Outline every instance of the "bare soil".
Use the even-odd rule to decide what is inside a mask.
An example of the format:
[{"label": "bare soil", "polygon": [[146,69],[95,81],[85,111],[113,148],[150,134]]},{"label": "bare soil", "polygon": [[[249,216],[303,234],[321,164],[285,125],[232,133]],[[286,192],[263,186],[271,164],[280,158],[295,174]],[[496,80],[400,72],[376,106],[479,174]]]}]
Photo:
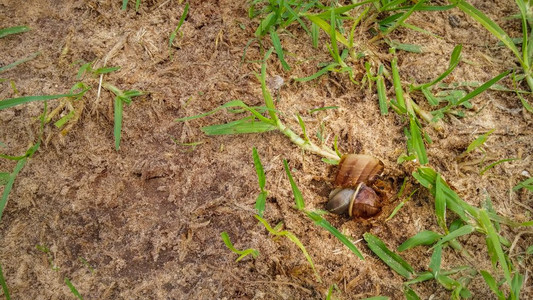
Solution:
[{"label": "bare soil", "polygon": [[[261,87],[256,77],[264,51],[254,41],[242,55],[259,22],[248,18],[248,1],[191,1],[188,15],[169,55],[168,39],[183,12],[184,2],[156,0],[143,1],[137,13],[131,5],[125,12],[120,9],[121,1],[22,1],[0,0],[0,28],[27,24],[32,31],[0,39],[0,65],[4,65],[39,50],[42,55],[1,75],[0,98],[66,93],[77,81],[76,75],[81,62],[96,61],[96,66],[120,66],[121,70],[105,75],[104,80],[124,90],[134,89],[149,92],[124,108],[121,150],[115,152],[113,133],[113,95],[104,89],[97,98],[98,78],[83,79],[93,87],[82,100],[84,108],[79,120],[65,136],[50,122],[44,129],[44,142],[19,175],[0,223],[0,262],[13,299],[73,299],[73,295],[63,280],[68,277],[85,299],[324,299],[330,286],[336,284],[335,298],[356,299],[380,295],[402,300],[402,277],[392,271],[361,242],[356,243],[366,258],[362,261],[330,235],[295,209],[291,190],[281,160],[287,159],[309,209],[324,209],[335,168],[322,163],[320,157],[302,152],[280,133],[207,137],[199,127],[234,120],[239,116],[225,111],[202,119],[177,124],[174,119],[208,111],[236,98],[250,105],[262,105]],[[531,220],[532,194],[525,191],[509,192],[512,187],[532,173],[532,118],[513,93],[488,91],[475,98],[465,118],[446,116],[442,133],[426,127],[434,143],[427,147],[431,166],[441,173],[465,201],[479,207],[489,196],[497,213],[521,221]],[[318,63],[330,61],[324,33],[318,49],[312,48],[310,39],[300,27],[293,26],[280,34],[292,71],[284,71],[275,55],[269,60],[268,77],[282,76],[285,84],[280,88],[277,106],[285,123],[299,131],[295,113],[302,115],[315,142],[315,134],[324,123],[326,143],[332,145],[334,135],[339,137],[341,153],[367,153],[384,161],[388,177],[400,183],[417,167],[414,163],[396,164],[397,157],[407,149],[402,120],[396,114],[380,115],[376,93],[350,82],[346,74],[331,74],[306,83],[295,82],[292,78],[308,76],[318,70]],[[414,13],[408,22],[442,37],[437,38],[400,27],[391,37],[401,42],[422,45],[423,54],[398,52],[401,77],[406,84],[427,82],[445,70],[454,45],[463,44],[463,60],[449,81],[485,81],[516,64],[511,53],[484,29],[456,8],[449,11]],[[327,220],[358,242],[366,231],[374,233],[393,249],[421,230],[437,230],[432,196],[422,187],[393,219],[359,223],[342,216],[326,215]],[[0,111],[2,153],[21,156],[39,137],[39,119],[45,104],[35,102]],[[304,243],[323,280],[319,284],[300,250],[286,239],[273,239],[254,217],[254,203],[259,190],[251,153],[256,146],[266,170],[268,195],[265,217],[273,226],[280,221]],[[443,269],[469,264],[479,270],[492,270],[483,236],[475,233],[459,240],[473,257],[469,260],[449,249],[443,252]],[[533,242],[532,230],[503,227],[502,234],[516,244],[510,255],[521,274],[527,274],[522,298],[533,299],[531,256],[517,260]],[[514,1],[470,1],[516,36],[521,24],[504,18],[518,12]],[[481,151],[457,160],[472,140],[492,129],[496,129],[486,143],[487,163],[506,158],[520,158],[497,166],[481,177]],[[446,299],[451,294],[433,280],[413,286],[422,299]],[[401,253],[417,271],[427,270],[431,253],[423,246]],[[238,262],[219,237],[226,230],[237,249],[256,248],[261,255]],[[476,299],[495,299],[480,275],[474,276],[468,287]],[[378,44],[374,49],[388,63],[388,45]],[[16,162],[0,160],[0,171],[11,172]],[[337,105],[339,109],[309,114],[308,109]],[[364,64],[352,61],[360,79],[364,73]],[[369,32],[359,32],[361,44],[370,38]],[[48,110],[58,107],[60,100],[48,101]],[[408,192],[419,188],[411,177]],[[410,95],[419,103],[426,103],[420,94]],[[194,148],[181,143],[203,142]],[[512,86],[509,79],[501,84]]]}]

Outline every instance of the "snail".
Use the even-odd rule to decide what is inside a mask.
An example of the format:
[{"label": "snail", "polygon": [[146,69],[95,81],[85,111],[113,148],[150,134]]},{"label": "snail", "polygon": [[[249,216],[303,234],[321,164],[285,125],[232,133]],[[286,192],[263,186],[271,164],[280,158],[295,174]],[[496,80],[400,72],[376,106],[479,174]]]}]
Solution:
[{"label": "snail", "polygon": [[384,164],[378,159],[368,155],[348,154],[342,157],[339,163],[338,171],[334,181],[335,189],[329,194],[329,201],[326,206],[327,211],[337,214],[343,214],[347,212],[351,217],[367,219],[376,215],[381,211],[381,193],[378,187],[378,193],[374,190],[373,185],[376,180],[381,174],[384,168]]}]

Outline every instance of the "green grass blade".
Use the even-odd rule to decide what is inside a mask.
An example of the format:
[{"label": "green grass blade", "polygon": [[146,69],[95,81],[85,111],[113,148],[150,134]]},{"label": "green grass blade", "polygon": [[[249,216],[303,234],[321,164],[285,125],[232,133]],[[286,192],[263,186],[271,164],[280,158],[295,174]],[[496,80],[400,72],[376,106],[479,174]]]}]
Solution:
[{"label": "green grass blade", "polygon": [[116,96],[114,100],[114,135],[116,152],[120,149],[121,134],[123,115],[123,101],[121,97]]},{"label": "green grass blade", "polygon": [[406,298],[406,300],[420,300],[420,298],[416,293],[414,290],[409,287],[406,287],[404,291],[404,294]]},{"label": "green grass blade", "polygon": [[306,142],[310,142],[309,137],[307,136],[305,123],[304,122],[302,118],[301,118],[299,114],[296,115],[300,126],[301,127],[304,138],[304,139]]},{"label": "green grass blade", "polygon": [[381,240],[368,232],[364,234],[364,238],[367,243],[368,247],[384,262],[392,269],[401,275],[408,279],[412,278],[414,274],[414,269],[402,258],[397,254],[389,250],[385,244]]},{"label": "green grass blade", "polygon": [[503,72],[485,83],[468,94],[458,101],[454,106],[458,106],[471,99],[478,95],[486,90],[495,83],[499,81],[509,74],[511,71],[510,70]]},{"label": "green grass blade", "polygon": [[[321,18],[315,15],[305,15],[305,17],[309,19],[311,22],[315,24],[331,37],[331,25],[325,21]],[[346,39],[340,32],[336,31],[335,32],[335,39],[347,47],[349,47],[349,43]],[[329,11],[328,13],[328,18],[329,16]]]},{"label": "green grass blade", "polygon": [[421,245],[430,245],[434,243],[442,237],[442,235],[432,231],[425,230],[418,233],[414,236],[410,238],[403,243],[398,247],[397,251],[401,252],[415,247]]},{"label": "green grass blade", "polygon": [[259,252],[255,249],[251,248],[243,250],[239,250],[234,247],[231,241],[227,232],[221,232],[221,237],[224,243],[228,249],[235,253],[239,255],[240,256],[236,259],[236,263],[237,262],[241,260],[248,255],[250,255],[254,258],[256,258],[259,254]]},{"label": "green grass blade", "polygon": [[278,35],[276,31],[271,28],[270,33],[271,40],[272,42],[277,55],[284,69],[288,71],[290,70],[290,67],[286,61],[285,61],[283,49]]},{"label": "green grass blade", "polygon": [[[95,70],[93,72],[95,75],[106,74],[116,71],[120,69],[120,67],[103,67]],[[83,65],[82,67],[84,67]]]},{"label": "green grass blade", "polygon": [[263,213],[265,209],[267,193],[264,188],[265,188],[266,180],[264,170],[260,160],[260,158],[257,152],[257,150],[254,146],[253,151],[253,156],[254,164],[258,178],[260,189],[261,191],[258,196],[256,200],[255,208],[257,211],[259,216],[263,217]]},{"label": "green grass blade", "polygon": [[524,276],[516,272],[514,276],[513,277],[511,284],[511,289],[517,300],[518,299],[519,299],[521,289],[524,282]]},{"label": "green grass blade", "polygon": [[437,220],[438,225],[446,232],[448,232],[448,230],[446,224],[446,200],[444,194],[444,187],[440,177],[440,174],[437,174],[436,182],[435,203],[435,212]]},{"label": "green grass blade", "polygon": [[[503,270],[505,279],[509,285],[511,285],[512,279],[509,267],[508,266],[506,257],[501,246],[501,245],[498,233],[495,230],[492,223],[489,218],[487,212],[484,210],[480,210],[479,216],[479,220],[480,224],[486,232],[489,241],[491,241],[492,247],[491,247],[494,251],[500,265]],[[511,299],[516,299],[513,291],[511,288]]]},{"label": "green grass blade", "polygon": [[123,0],[122,3],[122,8],[120,9],[125,10],[126,10],[128,2],[130,1],[128,0]]},{"label": "green grass blade", "polygon": [[0,220],[1,220],[3,213],[8,201],[9,194],[13,186],[15,180],[18,174],[22,169],[25,165],[27,161],[27,157],[18,161],[5,186],[3,192],[2,197],[0,200]]},{"label": "green grass blade", "polygon": [[261,66],[261,74],[259,78],[261,85],[263,98],[265,103],[265,106],[269,109],[269,115],[276,125],[280,122],[275,111],[275,106],[271,95],[268,89],[266,82],[266,74],[267,62],[269,57],[273,51],[274,49],[272,48],[266,53]]},{"label": "green grass blade", "polygon": [[410,129],[412,144],[419,161],[420,164],[423,165],[428,163],[428,160],[424,142],[418,125],[414,117],[411,114],[410,119]]},{"label": "green grass blade", "polygon": [[440,245],[434,248],[430,261],[429,267],[429,271],[433,274],[434,278],[437,278],[442,275],[440,275],[441,264],[442,256],[442,246]]},{"label": "green grass blade", "polygon": [[261,133],[279,129],[277,127],[269,123],[261,122],[263,121],[254,120],[250,117],[246,117],[246,118],[223,124],[212,125],[203,127],[200,129],[207,135],[227,135],[238,134],[257,133]]},{"label": "green grass blade", "polygon": [[482,169],[480,172],[480,175],[482,175],[486,172],[491,169],[495,166],[502,163],[511,161],[518,160],[518,158],[512,158],[508,159],[503,159],[490,164]]},{"label": "green grass blade", "polygon": [[52,95],[34,96],[27,96],[23,97],[6,99],[1,101],[0,102],[0,110],[1,110],[22,104],[37,101],[44,101],[62,98],[67,97],[74,97],[77,95],[75,94],[60,94],[56,95]]},{"label": "green grass blade", "polygon": [[403,90],[400,78],[399,73],[397,62],[397,57],[394,57],[391,62],[391,67],[393,80],[393,84],[396,96],[396,101],[398,105],[398,107],[402,109],[403,110],[407,110],[403,94]]},{"label": "green grass blade", "polygon": [[333,9],[330,9],[330,29],[329,33],[331,46],[331,52],[334,59],[337,63],[341,63],[342,60],[339,53],[337,42],[337,36],[335,27],[336,25],[336,17]]},{"label": "green grass blade", "polygon": [[362,299],[363,300],[388,300],[391,298],[384,296],[373,296],[375,297],[371,297]]},{"label": "green grass blade", "polygon": [[387,115],[388,113],[388,102],[387,98],[385,85],[384,81],[384,77],[382,75],[378,75],[377,78],[376,85],[377,83],[377,90],[379,102],[379,105],[380,111],[382,115]]},{"label": "green grass blade", "polygon": [[64,280],[65,283],[69,288],[72,294],[78,298],[78,299],[83,300],[83,298],[81,294],[79,293],[75,287],[66,276]]},{"label": "green grass blade", "polygon": [[423,89],[426,88],[426,89],[432,86],[441,81],[445,78],[456,68],[459,63],[461,59],[461,57],[462,45],[460,44],[456,46],[452,52],[448,69],[432,81],[431,82],[412,88],[415,90]]},{"label": "green grass blade", "polygon": [[253,158],[254,164],[258,178],[259,184],[261,191],[264,191],[266,181],[265,176],[264,170],[258,153],[256,148],[254,146],[253,149]]},{"label": "green grass blade", "polygon": [[531,177],[517,184],[512,190],[516,192],[517,191],[523,188],[524,188],[530,191],[533,191],[533,177]]},{"label": "green grass blade", "polygon": [[0,284],[2,287],[3,293],[6,300],[11,300],[9,290],[3,274],[3,271],[1,265],[0,266]]},{"label": "green grass blade", "polygon": [[447,242],[451,241],[458,237],[469,234],[475,231],[475,227],[471,225],[467,224],[457,229],[442,237],[434,247],[437,247],[442,245]]},{"label": "green grass blade", "polygon": [[34,59],[40,55],[41,53],[42,52],[38,51],[31,54],[25,58],[18,60],[12,63],[2,67],[0,67],[0,73],[2,73],[17,66],[18,65]]},{"label": "green grass blade", "polygon": [[469,145],[464,153],[464,154],[468,154],[469,153],[477,148],[481,147],[486,141],[491,133],[494,132],[495,129],[493,129],[480,136],[475,140],[471,143]]},{"label": "green grass blade", "polygon": [[359,249],[343,234],[326,220],[318,214],[314,212],[307,211],[306,213],[310,219],[311,219],[319,226],[323,228],[329,232],[334,236],[353,252],[357,256],[362,260],[365,260]]},{"label": "green grass blade", "polygon": [[256,219],[258,219],[261,224],[266,228],[269,233],[277,236],[284,236],[286,237],[292,242],[298,246],[306,258],[310,265],[314,273],[317,278],[318,282],[322,282],[320,276],[316,270],[313,262],[310,255],[309,255],[304,246],[300,241],[294,234],[290,232],[285,230],[283,231],[277,231],[270,226],[266,220],[257,215],[255,215]]},{"label": "green grass blade", "polygon": [[502,291],[499,290],[498,284],[491,274],[486,271],[482,270],[480,272],[485,281],[489,287],[494,293],[498,298],[500,300],[505,300],[505,296],[503,295]]},{"label": "green grass blade", "polygon": [[295,81],[304,82],[313,80],[330,71],[339,66],[339,64],[337,63],[332,63],[323,68],[317,72],[307,77],[297,78],[294,79]]},{"label": "green grass blade", "polygon": [[174,40],[175,39],[177,35],[179,30],[184,22],[187,16],[189,8],[189,3],[186,3],[184,10],[180,18],[180,20],[177,26],[173,32],[171,34],[169,40],[169,48],[171,48]]},{"label": "green grass blade", "polygon": [[457,5],[458,8],[462,10],[471,17],[477,21],[497,38],[505,44],[515,55],[519,59],[521,63],[523,62],[520,54],[518,50],[512,40],[506,32],[498,25],[483,13],[470,4],[463,0],[453,0],[452,3]]},{"label": "green grass blade", "polygon": [[314,48],[318,48],[319,30],[319,28],[317,24],[313,23],[311,23],[311,35],[312,43]]},{"label": "green grass blade", "polygon": [[415,11],[420,7],[423,6],[421,5],[427,1],[425,0],[420,0],[419,2],[406,12],[391,26],[384,32],[381,34],[384,36],[388,35],[388,34],[394,30],[399,26],[402,25],[405,20]]},{"label": "green grass blade", "polygon": [[305,208],[305,204],[301,192],[297,186],[294,180],[290,171],[289,166],[286,160],[284,159],[283,161],[285,170],[290,182],[290,183],[293,193],[295,199],[296,207],[298,210],[302,210]]},{"label": "green grass blade", "polygon": [[16,26],[12,27],[4,28],[0,29],[0,38],[2,38],[9,35],[22,33],[31,30],[29,27],[25,26]]}]

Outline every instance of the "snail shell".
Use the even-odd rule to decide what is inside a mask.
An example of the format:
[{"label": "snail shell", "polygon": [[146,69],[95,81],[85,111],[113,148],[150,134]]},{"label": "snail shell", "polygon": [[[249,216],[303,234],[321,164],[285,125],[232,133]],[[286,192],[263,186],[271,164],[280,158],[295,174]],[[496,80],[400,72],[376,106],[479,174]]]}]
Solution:
[{"label": "snail shell", "polygon": [[334,184],[338,187],[331,192],[329,198],[330,199],[326,206],[327,210],[336,214],[343,214],[347,212],[351,216],[358,218],[369,218],[380,212],[380,198],[372,188],[366,185],[373,183],[382,172],[384,168],[383,164],[379,159],[366,155],[347,154],[343,156],[339,164],[339,169],[335,179]]}]

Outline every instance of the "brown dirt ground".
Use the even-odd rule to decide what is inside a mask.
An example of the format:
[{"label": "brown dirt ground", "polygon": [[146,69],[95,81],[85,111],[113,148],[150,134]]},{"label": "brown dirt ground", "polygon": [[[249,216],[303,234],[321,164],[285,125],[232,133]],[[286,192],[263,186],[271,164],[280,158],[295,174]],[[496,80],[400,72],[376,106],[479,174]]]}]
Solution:
[{"label": "brown dirt ground", "polygon": [[[85,108],[78,123],[63,137],[51,123],[44,128],[45,142],[18,176],[0,225],[0,263],[14,299],[69,299],[73,297],[63,280],[67,276],[86,299],[323,299],[332,283],[340,287],[333,295],[340,299],[358,299],[381,294],[400,300],[402,279],[373,255],[363,242],[357,242],[366,259],[360,261],[348,249],[293,208],[293,197],[281,163],[287,158],[309,209],[323,209],[331,186],[327,179],[336,171],[314,155],[302,152],[279,133],[208,137],[201,133],[200,126],[234,120],[234,114],[222,112],[207,118],[178,124],[174,119],[210,110],[234,98],[252,105],[262,105],[261,90],[256,76],[263,53],[256,42],[248,48],[246,62],[241,63],[242,52],[259,21],[247,18],[247,1],[191,1],[189,14],[176,41],[172,60],[168,56],[168,36],[177,24],[185,5],[174,1],[142,1],[140,12],[120,10],[120,1],[1,1],[0,27],[28,24],[33,31],[0,39],[0,61],[2,65],[36,51],[43,52],[39,57],[1,75],[15,83],[18,95],[7,81],[1,82],[0,99],[26,95],[59,94],[68,91],[76,81],[77,61],[96,61],[99,67],[108,55],[108,66],[121,66],[120,70],[105,76],[105,80],[123,89],[136,89],[150,92],[124,108],[123,138],[120,152],[113,149],[113,96],[105,90],[97,101],[97,79],[86,79],[93,87],[83,99]],[[532,173],[532,118],[513,94],[489,91],[473,100],[474,108],[462,119],[447,116],[442,133],[427,129],[434,142],[428,149],[431,166],[438,170],[468,203],[478,206],[490,195],[496,212],[520,221],[531,220],[532,193],[508,191],[518,182],[525,179],[523,172]],[[396,159],[406,148],[401,119],[395,114],[380,116],[375,94],[352,84],[345,75],[332,74],[307,83],[295,83],[291,78],[306,76],[317,70],[317,63],[330,60],[325,45],[313,50],[306,34],[299,27],[291,27],[280,35],[292,70],[285,73],[275,56],[269,61],[268,74],[285,78],[278,105],[285,123],[298,130],[294,114],[300,112],[313,136],[323,121],[330,146],[335,135],[339,135],[341,152],[367,153],[384,161],[389,175],[401,182],[416,167],[412,164],[396,165]],[[495,46],[497,40],[459,10],[415,13],[408,21],[444,38],[440,39],[405,29],[398,29],[392,36],[402,42],[423,45],[423,54],[399,52],[400,74],[406,83],[427,81],[446,69],[453,46],[463,43],[463,61],[453,74],[454,81],[483,81],[516,64],[508,50]],[[357,241],[364,232],[372,232],[394,248],[422,229],[438,230],[433,212],[432,197],[422,188],[392,220],[363,224],[330,214],[325,218]],[[0,112],[2,153],[19,156],[37,139],[39,124],[37,117],[43,110],[43,103],[28,103]],[[324,282],[318,283],[299,249],[286,239],[274,239],[255,221],[253,208],[258,189],[251,153],[254,146],[258,148],[265,168],[269,193],[265,215],[271,225],[283,221],[286,228],[297,235],[310,253]],[[473,256],[469,261],[451,250],[444,251],[443,268],[468,265],[481,269],[491,269],[482,235],[475,234],[459,239]],[[464,151],[469,142],[492,128],[496,129],[485,146],[489,159],[521,158],[498,166],[483,176],[478,175],[480,152],[457,162],[456,157]],[[475,1],[471,1],[509,31],[518,33],[519,23],[503,18],[517,12],[514,1]],[[521,273],[531,275],[531,257],[518,260],[533,241],[532,231],[503,227],[503,236],[518,241],[511,256]],[[257,259],[247,258],[238,263],[219,237],[226,230],[237,248],[255,247],[261,253]],[[413,287],[423,299],[448,299],[450,294],[433,280]],[[402,254],[418,270],[426,270],[430,256],[425,247],[419,247]],[[495,298],[479,274],[468,285],[476,300]],[[308,115],[308,109],[334,105],[341,108]],[[522,296],[531,299],[533,295],[531,280],[527,278]],[[14,162],[1,160],[0,171],[13,170]],[[171,137],[182,143],[202,141],[194,148],[175,144]],[[353,64],[361,77],[364,67],[358,62]],[[387,53],[387,45],[378,45],[376,52]],[[49,255],[37,249],[36,244],[50,249]],[[57,100],[48,102],[51,110],[59,104]],[[368,38],[368,33],[360,32],[362,42]],[[419,95],[413,94],[414,101],[423,102]],[[81,261],[86,260],[94,272]]]}]

